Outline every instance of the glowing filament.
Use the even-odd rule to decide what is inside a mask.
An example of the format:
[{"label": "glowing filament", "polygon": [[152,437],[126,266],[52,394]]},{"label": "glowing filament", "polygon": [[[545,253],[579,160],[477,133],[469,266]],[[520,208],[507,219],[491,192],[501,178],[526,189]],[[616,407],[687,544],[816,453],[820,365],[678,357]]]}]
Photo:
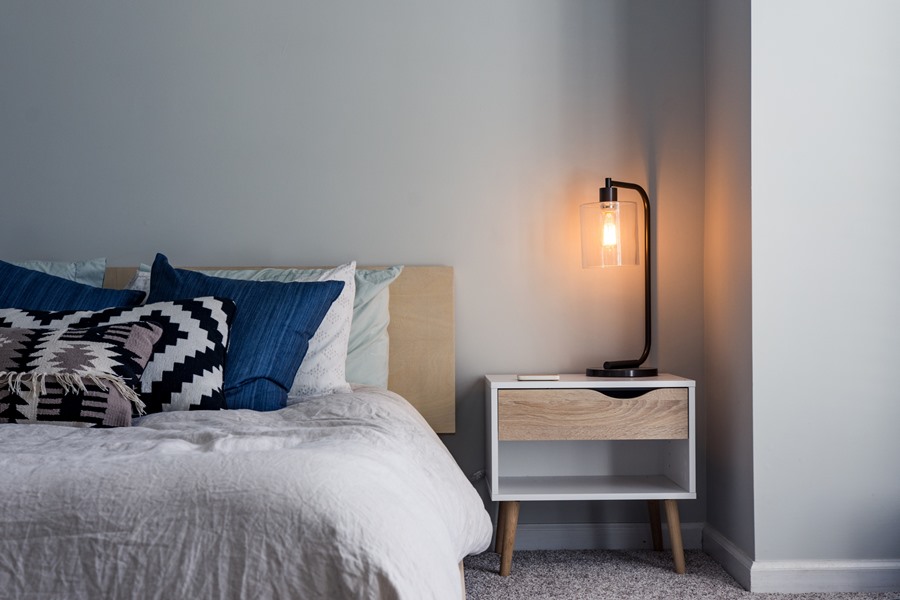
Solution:
[{"label": "glowing filament", "polygon": [[604,212],[604,215],[602,229],[602,245],[606,248],[618,246],[618,225],[615,212]]}]

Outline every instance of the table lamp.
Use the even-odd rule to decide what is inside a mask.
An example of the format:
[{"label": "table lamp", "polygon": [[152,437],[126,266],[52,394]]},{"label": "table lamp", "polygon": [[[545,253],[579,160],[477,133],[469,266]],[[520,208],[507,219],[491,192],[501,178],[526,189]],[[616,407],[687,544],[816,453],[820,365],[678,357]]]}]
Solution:
[{"label": "table lamp", "polygon": [[642,197],[644,228],[643,244],[645,323],[645,345],[640,357],[633,360],[605,361],[602,368],[587,368],[586,375],[592,377],[642,377],[657,376],[657,368],[641,367],[649,355],[651,343],[650,212],[649,198],[645,190],[638,184],[616,181],[606,177],[604,187],[599,189],[599,202],[584,204],[580,207],[582,252],[582,262],[584,268],[636,265],[640,263],[638,245],[636,203],[629,201],[619,201],[617,197],[617,187],[636,191]]}]

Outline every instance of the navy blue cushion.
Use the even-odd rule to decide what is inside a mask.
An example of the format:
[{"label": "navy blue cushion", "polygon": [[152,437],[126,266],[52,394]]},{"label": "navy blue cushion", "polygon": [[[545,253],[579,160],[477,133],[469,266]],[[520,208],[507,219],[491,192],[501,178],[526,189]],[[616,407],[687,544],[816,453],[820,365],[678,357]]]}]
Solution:
[{"label": "navy blue cushion", "polygon": [[54,311],[71,310],[97,310],[110,307],[139,305],[143,299],[144,294],[140,291],[103,289],[79,283],[0,261],[0,308],[11,308]]},{"label": "navy blue cushion", "polygon": [[213,277],[190,271],[173,268],[164,255],[158,253],[151,269],[151,281],[148,303],[205,296],[228,297],[235,302],[237,309],[231,329],[225,369],[225,400],[228,408],[247,408],[257,410],[276,410],[285,406],[288,391],[307,351],[309,339],[313,336],[331,305],[343,289],[344,283],[339,281],[286,283],[266,281],[245,281]]}]

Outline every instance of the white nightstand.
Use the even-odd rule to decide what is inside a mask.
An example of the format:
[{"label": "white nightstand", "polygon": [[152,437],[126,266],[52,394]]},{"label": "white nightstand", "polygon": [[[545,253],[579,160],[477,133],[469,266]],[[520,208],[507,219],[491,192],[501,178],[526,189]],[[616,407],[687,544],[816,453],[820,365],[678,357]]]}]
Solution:
[{"label": "white nightstand", "polygon": [[501,555],[501,576],[510,572],[520,501],[563,500],[648,500],[654,549],[662,550],[659,501],[664,500],[676,572],[685,572],[677,499],[696,499],[695,442],[695,381],[664,374],[655,377],[628,379],[561,375],[558,381],[519,381],[516,375],[486,375],[487,479],[492,500],[500,502],[496,549]]}]

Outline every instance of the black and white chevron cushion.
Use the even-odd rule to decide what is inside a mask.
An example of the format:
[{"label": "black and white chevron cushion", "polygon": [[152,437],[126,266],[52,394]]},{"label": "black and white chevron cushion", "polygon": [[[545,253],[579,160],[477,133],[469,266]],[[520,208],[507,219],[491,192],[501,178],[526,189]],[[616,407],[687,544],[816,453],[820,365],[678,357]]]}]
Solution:
[{"label": "black and white chevron cushion", "polygon": [[160,302],[133,307],[116,307],[95,311],[39,311],[5,308],[0,310],[0,327],[31,328],[89,328],[103,325],[145,321],[154,323],[162,327],[162,335],[141,377],[140,397],[146,406],[146,413],[197,409],[212,410],[226,408],[223,387],[224,367],[230,327],[236,311],[234,302],[225,298],[204,297],[200,298]]}]

